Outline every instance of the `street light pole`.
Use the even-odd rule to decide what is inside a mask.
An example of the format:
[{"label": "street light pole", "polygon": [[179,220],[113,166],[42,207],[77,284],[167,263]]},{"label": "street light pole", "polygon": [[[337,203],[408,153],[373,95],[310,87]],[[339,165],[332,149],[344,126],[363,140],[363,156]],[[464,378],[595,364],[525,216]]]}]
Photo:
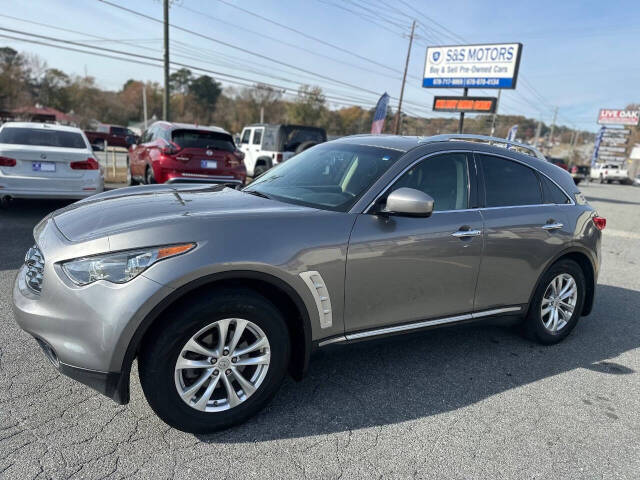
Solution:
[{"label": "street light pole", "polygon": [[404,72],[399,100],[398,109],[396,113],[394,129],[394,134],[399,134],[400,124],[400,120],[403,97],[404,90],[405,86],[408,67],[409,63],[412,44],[414,36],[416,21],[414,20],[412,24],[410,39],[407,54]]},{"label": "street light pole", "polygon": [[164,32],[164,81],[163,104],[163,118],[165,121],[169,121],[170,115],[170,102],[169,79],[169,0],[163,0]]}]

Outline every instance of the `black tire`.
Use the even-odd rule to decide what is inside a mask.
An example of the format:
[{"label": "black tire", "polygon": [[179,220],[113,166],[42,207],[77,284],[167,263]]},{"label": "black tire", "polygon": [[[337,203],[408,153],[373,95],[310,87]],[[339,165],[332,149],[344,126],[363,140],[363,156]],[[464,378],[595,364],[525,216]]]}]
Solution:
[{"label": "black tire", "polygon": [[269,167],[265,165],[262,164],[257,166],[254,169],[254,175],[253,177],[254,179],[258,177],[264,173],[268,170],[269,170]]},{"label": "black tire", "polygon": [[[583,309],[586,289],[586,283],[583,272],[579,265],[571,260],[561,260],[552,265],[542,277],[532,299],[527,315],[523,324],[524,333],[529,338],[545,345],[549,345],[557,343],[563,340],[573,329],[576,325]],[[564,273],[571,275],[575,281],[578,291],[576,304],[572,315],[564,327],[558,331],[552,332],[545,327],[542,320],[541,310],[541,306],[544,294],[552,280],[559,275]]]},{"label": "black tire", "polygon": [[145,183],[148,185],[155,184],[156,182],[153,170],[151,166],[147,166],[145,173]]},{"label": "black tire", "polygon": [[307,141],[302,143],[296,148],[295,153],[296,154],[300,153],[318,144],[318,142],[312,141]]},{"label": "black tire", "polygon": [[127,182],[126,182],[128,186],[133,186],[138,185],[139,182],[132,176],[130,161],[129,157],[127,156],[126,160],[127,166]]},{"label": "black tire", "polygon": [[574,179],[574,181],[575,185],[576,185],[580,184],[581,180],[582,179],[576,179],[578,178]]},{"label": "black tire", "polygon": [[[163,317],[159,324],[152,327],[151,333],[145,340],[139,359],[139,371],[141,384],[148,402],[157,415],[170,426],[191,433],[209,433],[225,429],[243,422],[263,409],[277,392],[287,371],[290,357],[290,342],[288,330],[282,313],[267,299],[249,290],[225,289],[199,300],[192,300],[182,304]],[[203,412],[189,406],[180,397],[176,389],[174,370],[177,359],[183,347],[192,335],[213,322],[226,318],[242,318],[252,322],[263,330],[269,341],[271,359],[266,375],[256,391],[241,403],[227,410],[216,412]]]}]

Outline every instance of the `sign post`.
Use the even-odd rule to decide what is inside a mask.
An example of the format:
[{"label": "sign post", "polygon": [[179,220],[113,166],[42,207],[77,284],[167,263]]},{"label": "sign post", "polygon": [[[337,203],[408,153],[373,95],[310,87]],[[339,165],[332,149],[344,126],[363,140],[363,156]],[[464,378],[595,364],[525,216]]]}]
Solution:
[{"label": "sign post", "polygon": [[[522,49],[522,43],[511,43],[507,44],[492,44],[445,46],[427,47],[425,65],[422,86],[426,88],[463,88],[462,100],[468,97],[468,88],[476,88],[515,89],[517,80]],[[471,110],[461,108],[447,111],[456,111],[460,113],[458,133],[463,133],[465,113]]]}]

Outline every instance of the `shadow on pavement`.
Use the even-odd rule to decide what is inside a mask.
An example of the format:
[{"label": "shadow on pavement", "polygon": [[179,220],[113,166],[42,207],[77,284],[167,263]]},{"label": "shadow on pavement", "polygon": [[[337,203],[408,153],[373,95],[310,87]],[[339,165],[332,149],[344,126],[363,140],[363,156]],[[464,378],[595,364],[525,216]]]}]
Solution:
[{"label": "shadow on pavement", "polygon": [[11,270],[19,268],[23,264],[25,254],[28,248],[34,244],[33,233],[34,226],[43,218],[51,212],[69,205],[74,200],[29,200],[17,199],[12,201],[8,207],[0,209],[0,255],[0,270]]},{"label": "shadow on pavement", "polygon": [[[206,442],[242,443],[311,436],[403,422],[462,408],[511,389],[580,368],[588,369],[603,375],[622,375],[634,373],[632,369],[609,360],[624,352],[640,347],[640,326],[636,313],[640,308],[640,292],[601,284],[598,288],[596,308],[590,316],[582,319],[569,337],[558,345],[546,347],[526,341],[509,328],[481,325],[443,329],[334,348],[318,355],[312,360],[308,376],[300,383],[287,381],[273,403],[263,412],[245,424],[226,431],[198,438]],[[607,315],[612,311],[620,312],[614,316]]]}]

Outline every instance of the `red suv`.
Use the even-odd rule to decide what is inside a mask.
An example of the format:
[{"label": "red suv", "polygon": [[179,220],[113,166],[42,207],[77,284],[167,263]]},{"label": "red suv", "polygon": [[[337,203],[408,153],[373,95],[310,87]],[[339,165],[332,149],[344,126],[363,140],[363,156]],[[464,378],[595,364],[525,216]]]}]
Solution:
[{"label": "red suv", "polygon": [[151,125],[141,136],[138,144],[132,145],[129,150],[128,161],[128,184],[133,185],[139,183],[219,183],[239,186],[245,184],[246,170],[243,163],[244,155],[236,146],[231,135],[221,128],[158,121]]}]

